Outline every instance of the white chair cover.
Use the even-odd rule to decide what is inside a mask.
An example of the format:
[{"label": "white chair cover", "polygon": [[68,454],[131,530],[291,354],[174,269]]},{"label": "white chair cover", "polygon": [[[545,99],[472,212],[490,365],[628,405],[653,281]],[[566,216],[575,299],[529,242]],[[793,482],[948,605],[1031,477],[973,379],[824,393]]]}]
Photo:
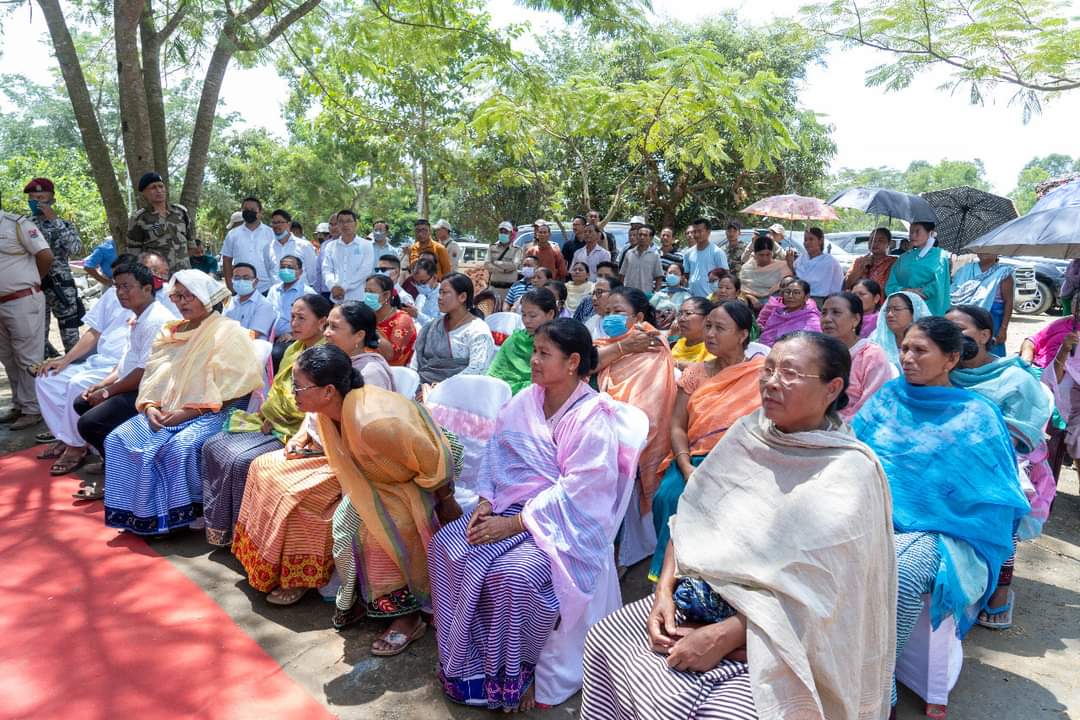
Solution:
[{"label": "white chair cover", "polygon": [[405,396],[410,399],[414,398],[420,383],[420,378],[417,372],[408,367],[398,366],[389,367],[395,391]]},{"label": "white chair cover", "polygon": [[924,608],[896,666],[896,679],[921,697],[926,703],[947,705],[950,692],[958,680],[963,665],[963,650],[961,641],[956,635],[956,629],[952,616],[947,617],[936,630],[932,630],[929,618],[929,595],[924,595]]},{"label": "white chair cover", "polygon": [[487,376],[459,374],[437,384],[426,398],[425,405],[436,422],[456,435],[464,449],[464,459],[462,472],[455,482],[455,497],[465,513],[471,513],[479,500],[474,488],[477,475],[488,440],[494,433],[497,415],[513,395],[507,382]]},{"label": "white chair cover", "polygon": [[257,412],[261,407],[267,396],[274,377],[271,356],[273,345],[265,340],[256,339],[252,340],[259,367],[264,368],[264,387],[252,393],[248,406],[248,412]]},{"label": "white chair cover", "polygon": [[[583,657],[586,634],[591,626],[604,617],[623,606],[613,547],[610,559],[606,564],[598,581],[597,591],[585,614],[571,626],[562,623],[552,633],[540,654],[535,668],[536,700],[541,703],[551,705],[561,704],[581,689],[583,677]],[[640,449],[644,447],[648,432],[648,418],[640,409],[619,402],[618,433],[622,444]],[[637,483],[630,482],[616,509],[617,516],[625,514],[632,500]],[[613,544],[615,538],[613,534],[608,540]]]},{"label": "white chair cover", "polygon": [[485,320],[495,339],[496,345],[501,345],[504,340],[515,331],[524,327],[523,322],[519,314],[512,312],[499,312],[487,316]]}]

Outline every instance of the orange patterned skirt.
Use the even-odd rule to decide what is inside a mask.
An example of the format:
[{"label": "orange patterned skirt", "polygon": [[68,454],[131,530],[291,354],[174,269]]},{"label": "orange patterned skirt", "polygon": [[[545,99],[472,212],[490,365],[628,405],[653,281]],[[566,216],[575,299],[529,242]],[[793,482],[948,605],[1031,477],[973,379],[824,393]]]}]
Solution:
[{"label": "orange patterned skirt", "polygon": [[231,550],[245,568],[251,587],[266,593],[276,588],[316,588],[328,583],[334,568],[332,529],[332,518],[341,498],[341,488],[325,457],[286,460],[281,451],[259,456],[250,467]]}]

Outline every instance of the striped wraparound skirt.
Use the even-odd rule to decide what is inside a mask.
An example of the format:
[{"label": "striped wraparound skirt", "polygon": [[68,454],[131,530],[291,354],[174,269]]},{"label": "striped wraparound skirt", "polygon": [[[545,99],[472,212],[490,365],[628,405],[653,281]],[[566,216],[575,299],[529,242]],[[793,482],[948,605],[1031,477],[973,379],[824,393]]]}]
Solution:
[{"label": "striped wraparound skirt", "polygon": [[[923,596],[932,591],[941,560],[938,534],[931,532],[914,532],[906,533],[896,532],[894,537],[898,577],[897,604],[896,659],[899,660],[923,610]],[[891,701],[894,706],[897,702],[895,676],[893,677]]]},{"label": "striped wraparound skirt", "polygon": [[224,547],[231,545],[233,532],[240,510],[249,468],[253,461],[262,454],[283,449],[284,445],[272,435],[266,435],[260,432],[229,433],[221,432],[205,442],[202,453],[203,473],[203,510],[206,523],[206,534],[209,544]]},{"label": "striped wraparound skirt", "polygon": [[234,533],[232,551],[247,571],[249,584],[258,591],[268,592],[276,588],[313,588],[326,585],[334,569],[332,550],[331,521],[341,497],[341,488],[325,457],[287,459],[281,451],[260,455],[251,464]]},{"label": "striped wraparound skirt", "polygon": [[106,437],[105,525],[145,535],[161,534],[188,525],[202,515],[202,490],[201,449],[206,440],[220,431],[228,409],[238,405],[234,401],[221,412],[201,415],[174,427],[152,431],[145,416],[140,414],[121,424]]},{"label": "striped wraparound skirt", "polygon": [[726,659],[714,669],[704,673],[684,672],[669,668],[665,657],[651,650],[647,628],[647,621],[654,599],[649,596],[622,608],[595,624],[588,633],[585,648],[581,719],[634,720],[638,718],[704,718],[730,720],[753,720],[757,719],[747,664]]},{"label": "striped wraparound skirt", "polygon": [[[534,680],[536,663],[558,619],[559,607],[552,585],[550,561],[528,533],[520,533],[493,544],[469,545],[465,532],[470,518],[463,516],[436,533],[429,546],[428,559],[439,651],[439,677],[446,695],[455,702],[492,709],[516,708]],[[512,517],[521,511],[521,506],[513,506],[501,514]]]}]

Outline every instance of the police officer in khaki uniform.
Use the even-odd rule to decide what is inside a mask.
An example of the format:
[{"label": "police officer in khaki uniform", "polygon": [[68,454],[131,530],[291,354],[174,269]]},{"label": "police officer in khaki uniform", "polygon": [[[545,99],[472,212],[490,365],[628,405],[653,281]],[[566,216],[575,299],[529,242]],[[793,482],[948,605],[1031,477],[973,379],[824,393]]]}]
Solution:
[{"label": "police officer in khaki uniform", "polygon": [[0,211],[0,360],[12,389],[13,408],[0,416],[0,422],[11,423],[11,430],[21,430],[39,423],[41,418],[31,369],[42,361],[44,352],[46,299],[40,284],[48,274],[54,259],[48,242],[32,221],[26,217]]},{"label": "police officer in khaki uniform", "polygon": [[56,317],[63,346],[65,352],[70,351],[78,341],[85,308],[79,295],[69,263],[70,259],[78,256],[81,245],[79,233],[73,224],[59,217],[54,209],[55,195],[54,183],[49,178],[39,177],[33,179],[24,187],[31,213],[30,217],[48,243],[53,254],[53,266],[41,283],[46,299],[46,345],[45,352],[48,357],[58,357],[58,353],[48,340],[50,320],[50,313]]},{"label": "police officer in khaki uniform", "polygon": [[167,259],[171,272],[190,268],[189,254],[198,254],[194,223],[187,209],[182,205],[167,202],[167,190],[160,175],[155,172],[147,172],[138,181],[138,189],[148,206],[137,211],[131,220],[127,236],[127,252],[138,253],[148,251],[156,252]]}]

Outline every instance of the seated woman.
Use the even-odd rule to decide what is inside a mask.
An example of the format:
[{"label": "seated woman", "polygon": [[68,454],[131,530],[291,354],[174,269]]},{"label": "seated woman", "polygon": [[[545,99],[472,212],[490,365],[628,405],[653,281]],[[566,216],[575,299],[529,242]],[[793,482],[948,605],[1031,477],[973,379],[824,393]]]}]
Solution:
[{"label": "seated woman", "polygon": [[621,282],[617,279],[604,276],[599,276],[595,282],[592,294],[592,303],[594,312],[583,323],[594,339],[603,336],[602,324],[603,318],[607,313],[607,302],[611,292],[616,289],[622,287]]},{"label": "seated woman", "polygon": [[570,282],[566,284],[567,295],[564,308],[572,314],[576,312],[581,302],[591,294],[594,285],[589,279],[589,268],[585,262],[575,262],[570,269]]},{"label": "seated woman", "polygon": [[[671,309],[671,319],[674,320],[675,315],[684,302],[691,296],[686,287],[687,279],[681,263],[676,261],[670,263],[667,267],[663,286],[651,296],[650,303],[656,312],[658,319],[662,312],[666,313],[669,308]],[[663,330],[663,323],[660,322],[660,326]]]},{"label": "seated woman", "polygon": [[285,350],[265,401],[257,413],[249,413],[235,409],[228,415],[221,433],[207,440],[202,450],[203,499],[207,541],[212,545],[226,548],[231,544],[251,464],[257,457],[283,448],[285,441],[299,430],[305,415],[298,410],[292,392],[292,365],[301,352],[323,341],[323,333],[332,304],[319,294],[307,294],[294,301],[291,309],[290,332],[293,341]]},{"label": "seated woman", "polygon": [[179,309],[183,319],[164,323],[153,345],[139,387],[136,409],[141,413],[123,423],[105,438],[105,525],[145,535],[161,534],[190,525],[202,516],[203,485],[201,451],[205,441],[221,430],[229,409],[246,406],[246,397],[263,385],[264,368],[259,364],[250,334],[235,321],[220,315],[221,302],[230,295],[225,285],[196,269],[176,271],[166,289],[170,299]]},{"label": "seated woman", "polygon": [[400,302],[394,294],[394,283],[388,275],[374,274],[367,279],[365,287],[364,303],[376,313],[379,346],[378,350],[391,366],[405,366],[411,360],[417,337],[416,327],[411,315],[400,308]]},{"label": "seated woman", "polygon": [[805,280],[793,279],[783,287],[782,294],[783,306],[772,312],[762,324],[762,331],[758,342],[771,346],[784,335],[801,330],[820,331],[820,313],[814,302],[810,301],[810,286]]},{"label": "seated woman", "polygon": [[[953,384],[977,393],[988,399],[1000,410],[1011,433],[1019,462],[1022,484],[1032,508],[1017,530],[1020,539],[1031,539],[1040,533],[1056,494],[1056,484],[1048,462],[1044,430],[1052,414],[1053,404],[1052,393],[1028,370],[1025,362],[1016,356],[996,358],[991,351],[996,339],[994,319],[990,312],[979,306],[962,305],[950,309],[945,317],[956,324],[966,336],[975,341],[979,353],[965,361],[949,375]],[[1015,552],[1002,567],[997,588],[979,617],[979,624],[992,629],[1006,629],[1011,626],[1014,602],[1011,586],[1015,556]]]},{"label": "seated woman", "polygon": [[714,306],[709,300],[699,297],[691,297],[684,302],[680,308],[677,317],[677,324],[679,338],[671,348],[672,359],[680,370],[693,363],[698,363],[713,359],[705,344],[705,320]]},{"label": "seated woman", "polygon": [[875,281],[871,279],[864,279],[856,282],[850,291],[861,299],[863,308],[863,321],[860,336],[864,338],[869,338],[877,326],[880,309],[885,300],[881,286]]},{"label": "seated woman", "polygon": [[538,328],[532,365],[534,384],[516,395],[500,412],[495,435],[489,441],[478,479],[479,504],[470,518],[462,518],[441,529],[431,541],[428,553],[439,650],[439,677],[445,693],[453,702],[495,709],[528,711],[536,703],[561,704],[581,686],[580,650],[562,654],[555,669],[537,668],[541,652],[556,626],[575,629],[582,643],[589,624],[606,611],[600,580],[613,569],[612,544],[619,519],[613,515],[634,479],[637,450],[619,445],[615,402],[591,389],[586,381],[598,358],[588,333],[576,320],[559,319]]},{"label": "seated woman", "polygon": [[851,358],[851,367],[847,392],[850,403],[838,414],[849,423],[863,403],[887,382],[897,377],[898,372],[890,363],[883,350],[878,346],[860,337],[860,326],[863,319],[863,304],[860,298],[848,291],[828,296],[822,308],[821,329],[824,334],[836,338],[848,348]]},{"label": "seated woman", "polygon": [[384,657],[399,654],[425,633],[427,626],[420,616],[420,609],[430,610],[427,550],[431,537],[439,525],[458,519],[462,513],[453,496],[454,463],[449,442],[421,406],[397,393],[365,384],[360,372],[353,367],[347,354],[336,346],[326,345],[305,350],[294,366],[294,387],[301,410],[317,413],[318,434],[330,468],[357,515],[354,536],[357,573],[363,574],[360,585],[369,612],[393,619],[386,630],[372,643],[371,654]]},{"label": "seated woman", "polygon": [[[571,318],[572,314],[566,309],[565,304],[567,293],[566,284],[560,281],[552,280],[544,284],[544,288],[552,292],[556,299],[558,307],[557,317],[564,318]],[[520,301],[519,303],[519,313],[521,312]]]},{"label": "seated woman", "polygon": [[739,273],[743,292],[756,300],[759,307],[767,301],[769,297],[779,292],[782,279],[790,273],[790,269],[784,261],[774,257],[774,243],[770,237],[757,237],[752,244],[753,258],[750,262],[744,263]]},{"label": "seated woman", "polygon": [[[901,349],[903,376],[888,383],[866,402],[851,424],[856,436],[874,451],[886,473],[892,496],[893,523],[899,580],[896,613],[896,658],[900,657],[923,608],[923,595],[930,594],[930,620],[935,629],[948,615],[954,618],[959,637],[965,635],[994,592],[1001,567],[1012,553],[1013,527],[1030,510],[1018,480],[1010,434],[1001,414],[988,399],[970,391],[951,386],[949,374],[963,359],[970,360],[978,353],[974,342],[964,337],[958,327],[944,317],[925,317],[915,322],[903,337]],[[892,702],[896,702],[894,682]]]},{"label": "seated woman", "polygon": [[736,420],[761,407],[757,380],[765,357],[745,358],[753,321],[752,311],[742,302],[729,301],[711,309],[704,323],[704,342],[710,354],[710,360],[686,366],[678,382],[679,387],[671,422],[671,454],[660,464],[661,482],[653,503],[653,521],[657,536],[657,544],[648,578],[656,583],[660,575],[668,542],[668,520],[673,515],[690,475]]},{"label": "seated woman", "polygon": [[[659,484],[659,465],[670,452],[671,433],[670,426],[677,390],[674,375],[674,363],[666,344],[657,336],[658,332],[652,324],[652,309],[642,291],[624,286],[612,291],[607,300],[607,314],[603,321],[604,337],[593,340],[600,351],[597,378],[597,389],[643,411],[649,419],[648,440],[640,458],[638,483],[635,490],[636,507],[627,510],[627,526],[620,543],[620,563],[627,566],[653,554],[656,545],[649,537],[637,534],[637,527],[646,528],[649,536],[653,529],[643,521],[652,508],[652,498]],[[635,335],[650,337],[649,349],[643,352],[629,352],[625,346],[635,340]]]},{"label": "seated woman", "polygon": [[547,288],[533,289],[520,299],[522,320],[525,328],[514,331],[501,345],[487,372],[489,376],[503,380],[509,384],[514,395],[532,383],[531,364],[533,349],[533,337],[537,329],[545,323],[555,319],[557,312],[557,302],[555,296]]},{"label": "seated woman", "polygon": [[902,371],[900,356],[900,345],[908,329],[919,319],[930,316],[930,312],[925,302],[915,293],[904,291],[890,295],[884,306],[880,311],[876,328],[868,339],[883,350],[890,362],[898,371]]},{"label": "seated woman", "polygon": [[[730,720],[762,718],[827,718],[831,720],[880,720],[889,714],[885,691],[892,666],[896,566],[892,546],[887,483],[874,457],[845,430],[835,411],[844,407],[849,354],[839,341],[815,333],[795,332],[776,342],[759,375],[762,408],[735,422],[695,471],[670,522],[671,538],[655,594],[627,606],[594,625],[587,638],[581,716],[585,720],[608,718],[722,717]],[[798,528],[791,532],[768,532],[762,528]],[[823,622],[825,613],[843,622]]]},{"label": "seated woman", "polygon": [[[308,589],[326,585],[335,566],[337,537],[332,537],[331,521],[348,501],[341,501],[341,488],[324,455],[317,428],[317,416],[308,413],[299,431],[287,441],[284,451],[261,455],[251,465],[239,511],[232,551],[247,572],[250,586],[262,592],[269,592],[267,601],[278,606],[298,602]],[[379,351],[375,314],[367,305],[357,302],[348,302],[331,309],[324,336],[328,342],[348,354],[354,369],[358,370],[366,386],[394,390],[390,367]],[[338,573],[343,585],[355,586],[355,571],[351,562],[339,562]],[[345,533],[343,543],[351,558],[352,533]]]},{"label": "seated woman", "polygon": [[467,276],[459,273],[451,273],[442,279],[439,289],[438,302],[442,317],[424,326],[419,335],[409,366],[418,371],[422,382],[426,384],[436,383],[458,374],[485,374],[495,354],[494,340],[490,330],[473,303],[473,283]]}]

